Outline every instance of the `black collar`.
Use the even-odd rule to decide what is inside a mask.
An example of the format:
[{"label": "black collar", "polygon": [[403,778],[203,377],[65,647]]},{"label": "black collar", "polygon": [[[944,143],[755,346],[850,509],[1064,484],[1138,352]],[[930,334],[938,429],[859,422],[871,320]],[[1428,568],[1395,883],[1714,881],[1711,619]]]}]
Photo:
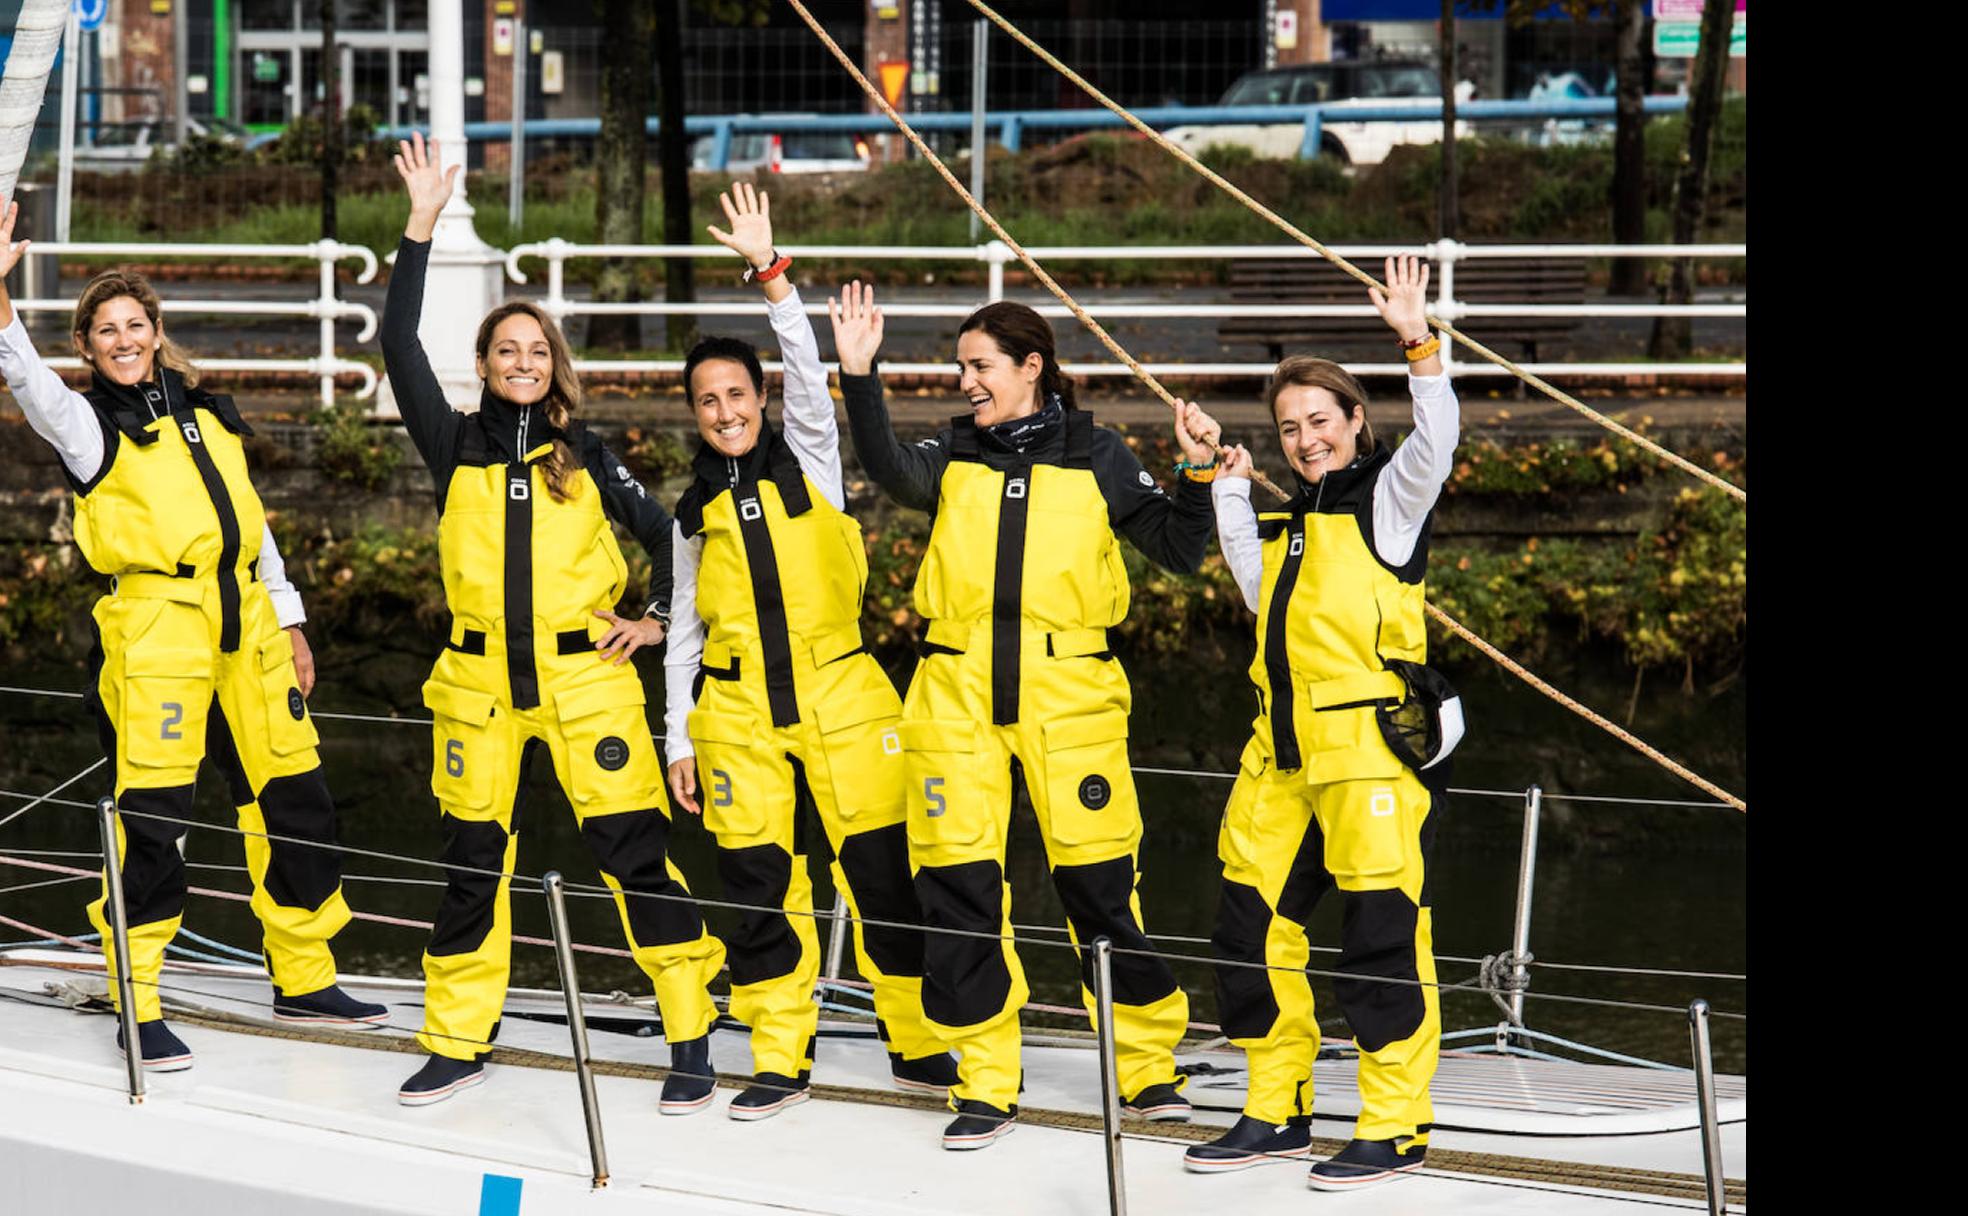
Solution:
[{"label": "black collar", "polygon": [[1384,445],[1377,444],[1373,450],[1342,469],[1330,471],[1317,483],[1307,482],[1294,471],[1297,493],[1279,509],[1294,514],[1322,511],[1351,510],[1363,488],[1370,488],[1377,479],[1382,468],[1391,458],[1391,451]]}]

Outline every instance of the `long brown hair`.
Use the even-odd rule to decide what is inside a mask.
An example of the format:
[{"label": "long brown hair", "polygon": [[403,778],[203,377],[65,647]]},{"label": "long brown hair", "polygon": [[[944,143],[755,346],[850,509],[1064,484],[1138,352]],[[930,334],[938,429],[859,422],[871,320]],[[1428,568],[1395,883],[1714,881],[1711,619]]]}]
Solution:
[{"label": "long brown hair", "polygon": [[76,304],[72,326],[72,339],[79,355],[93,366],[93,358],[87,340],[87,333],[93,324],[97,310],[107,301],[120,297],[130,297],[142,308],[160,339],[154,362],[178,372],[187,387],[195,387],[201,375],[184,350],[163,334],[161,323],[161,300],[144,275],[133,270],[118,268],[99,273],[86,284]]},{"label": "long brown hair", "polygon": [[1039,382],[1041,392],[1040,407],[1045,406],[1047,396],[1058,395],[1066,409],[1077,408],[1073,382],[1063,374],[1056,358],[1054,333],[1049,323],[1032,308],[1016,302],[1001,301],[985,305],[974,312],[960,326],[959,335],[980,329],[1015,363],[1020,364],[1034,352],[1042,357],[1042,367]]},{"label": "long brown hair", "polygon": [[1363,421],[1357,455],[1363,456],[1373,452],[1377,444],[1366,410],[1367,394],[1358,380],[1338,363],[1314,356],[1296,355],[1285,358],[1277,365],[1265,391],[1265,402],[1276,423],[1276,403],[1282,392],[1288,387],[1312,387],[1325,389],[1338,398],[1348,418],[1356,415]]},{"label": "long brown hair", "polygon": [[[475,353],[482,362],[488,354],[494,332],[500,323],[514,315],[526,315],[538,322],[549,347],[552,363],[548,393],[541,403],[550,425],[565,432],[582,402],[581,384],[572,367],[571,351],[559,327],[542,308],[527,300],[510,300],[491,310],[482,321],[475,342]],[[545,477],[549,491],[557,501],[568,501],[575,461],[571,450],[563,440],[555,438]]]}]

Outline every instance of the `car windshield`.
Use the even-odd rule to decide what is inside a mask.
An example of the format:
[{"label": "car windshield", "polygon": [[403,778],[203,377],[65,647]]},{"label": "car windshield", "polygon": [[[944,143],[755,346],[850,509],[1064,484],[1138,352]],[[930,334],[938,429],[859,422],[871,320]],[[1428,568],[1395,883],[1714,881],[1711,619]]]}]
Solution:
[{"label": "car windshield", "polygon": [[1441,94],[1440,75],[1432,68],[1410,65],[1368,65],[1360,68],[1358,96],[1374,98],[1437,97]]},{"label": "car windshield", "polygon": [[112,147],[131,146],[137,143],[141,134],[148,124],[136,123],[105,125],[98,129],[93,143],[98,147]]},{"label": "car windshield", "polygon": [[1292,71],[1263,71],[1248,74],[1236,81],[1222,97],[1218,104],[1228,106],[1247,105],[1280,105],[1292,103],[1295,82],[1307,73]]},{"label": "car windshield", "polygon": [[784,160],[858,160],[853,134],[846,132],[801,132],[784,134],[781,138],[781,155]]}]

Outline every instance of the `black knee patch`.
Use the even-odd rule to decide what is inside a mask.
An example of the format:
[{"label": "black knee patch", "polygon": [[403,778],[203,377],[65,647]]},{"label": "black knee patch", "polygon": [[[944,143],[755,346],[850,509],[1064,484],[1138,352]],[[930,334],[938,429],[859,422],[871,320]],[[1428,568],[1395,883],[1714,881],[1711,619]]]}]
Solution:
[{"label": "black knee patch", "polygon": [[[1146,1005],[1170,996],[1177,989],[1174,975],[1136,923],[1130,905],[1136,875],[1132,858],[1124,856],[1096,864],[1054,867],[1051,875],[1078,941],[1083,983],[1090,992],[1093,987],[1092,941],[1101,936],[1109,937],[1117,952],[1111,957],[1115,1000],[1121,1004]],[[1124,950],[1149,953],[1119,953]]]},{"label": "black knee patch", "polygon": [[1248,966],[1222,965],[1226,963],[1265,964],[1265,946],[1272,913],[1256,888],[1226,880],[1222,884],[1216,928],[1211,939],[1213,951],[1222,962],[1215,968],[1220,1018],[1224,1034],[1232,1038],[1259,1038],[1270,1034],[1280,1013],[1267,971]]},{"label": "black knee patch", "polygon": [[[910,877],[905,824],[898,824],[845,837],[840,848],[840,863],[862,917],[919,926],[923,920],[921,905]],[[862,941],[870,960],[886,975],[902,977],[923,976],[924,934],[919,930],[863,924]]]},{"label": "black knee patch", "polygon": [[1412,1035],[1420,1026],[1425,1015],[1424,994],[1419,986],[1415,946],[1419,908],[1400,890],[1345,892],[1340,949],[1334,991],[1361,1050],[1372,1052]]},{"label": "black knee patch", "polygon": [[218,699],[215,697],[208,713],[206,744],[206,757],[220,769],[227,784],[234,807],[243,806],[255,800],[252,788]]},{"label": "black knee patch", "polygon": [[[259,807],[269,835],[316,842],[325,847],[338,844],[335,812],[323,772],[319,767],[305,773],[270,779],[259,793]],[[279,905],[317,910],[340,886],[341,859],[337,849],[269,839],[270,857],[264,885],[268,893]],[[496,869],[500,863],[496,858],[490,865]]]},{"label": "black knee patch", "polygon": [[735,849],[718,848],[718,865],[727,898],[734,902],[758,906],[741,911],[736,931],[726,937],[732,983],[753,984],[792,974],[801,960],[802,947],[783,905],[789,888],[795,857],[776,845],[767,844]]},{"label": "black knee patch", "polygon": [[588,818],[580,829],[600,869],[623,888],[627,920],[635,944],[647,946],[676,944],[695,940],[704,931],[700,912],[684,887],[669,874],[666,857],[668,820],[657,810],[647,809]]},{"label": "black knee patch", "polygon": [[124,836],[121,874],[128,920],[131,925],[151,924],[182,914],[186,891],[185,866],[176,841],[189,829],[185,824],[147,816],[158,815],[189,819],[195,790],[188,785],[163,789],[126,789],[119,800]]},{"label": "black knee patch", "polygon": [[998,935],[1002,930],[1002,872],[997,862],[985,860],[952,866],[924,867],[916,872],[914,884],[927,929],[953,929],[993,935],[987,938],[930,932],[925,935],[923,1000],[926,1016],[944,1025],[960,1027],[982,1023],[1001,1013],[1011,992],[1011,978]]},{"label": "black knee patch", "polygon": [[1278,913],[1300,925],[1308,924],[1321,898],[1334,887],[1334,878],[1324,867],[1324,837],[1316,819],[1310,819],[1305,833],[1294,856],[1291,868],[1280,891]]},{"label": "black knee patch", "polygon": [[493,925],[497,891],[508,840],[507,832],[495,822],[467,821],[443,813],[441,819],[446,841],[439,857],[444,864],[492,871],[483,873],[448,870],[446,888],[434,925],[427,952],[435,957],[467,954],[482,946]]}]

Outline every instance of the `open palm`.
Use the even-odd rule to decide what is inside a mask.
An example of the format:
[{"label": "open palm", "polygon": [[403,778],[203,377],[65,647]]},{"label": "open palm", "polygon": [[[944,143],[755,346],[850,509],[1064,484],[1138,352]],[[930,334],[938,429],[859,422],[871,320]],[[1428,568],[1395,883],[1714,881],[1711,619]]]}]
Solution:
[{"label": "open palm", "polygon": [[410,196],[412,215],[432,216],[441,211],[452,195],[455,179],[462,166],[454,165],[447,168],[441,165],[438,142],[432,139],[427,145],[420,132],[413,132],[411,140],[399,141],[399,152],[392,158]]}]

